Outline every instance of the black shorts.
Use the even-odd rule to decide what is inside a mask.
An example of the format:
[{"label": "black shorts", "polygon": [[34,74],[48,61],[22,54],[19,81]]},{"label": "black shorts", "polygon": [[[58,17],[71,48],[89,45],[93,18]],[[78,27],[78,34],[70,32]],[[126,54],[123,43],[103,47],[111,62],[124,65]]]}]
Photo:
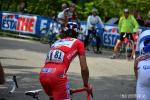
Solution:
[{"label": "black shorts", "polygon": [[125,38],[129,39],[130,37],[130,40],[134,40],[132,33],[121,33],[120,36],[119,40],[122,41],[124,41]]}]

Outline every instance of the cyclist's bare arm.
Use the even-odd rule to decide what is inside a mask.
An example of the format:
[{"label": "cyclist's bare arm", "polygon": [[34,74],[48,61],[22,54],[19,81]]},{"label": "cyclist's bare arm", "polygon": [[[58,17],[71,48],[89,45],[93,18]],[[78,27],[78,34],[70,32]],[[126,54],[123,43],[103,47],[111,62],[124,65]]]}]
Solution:
[{"label": "cyclist's bare arm", "polygon": [[81,72],[83,80],[84,86],[87,86],[88,84],[89,75],[89,71],[86,60],[86,56],[84,55],[79,55],[80,64],[81,68]]}]

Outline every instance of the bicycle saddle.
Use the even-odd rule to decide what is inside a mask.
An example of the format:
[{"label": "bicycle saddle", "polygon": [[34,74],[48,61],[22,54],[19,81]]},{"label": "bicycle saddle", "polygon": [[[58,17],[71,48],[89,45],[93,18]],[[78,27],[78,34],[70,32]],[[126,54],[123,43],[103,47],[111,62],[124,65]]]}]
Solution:
[{"label": "bicycle saddle", "polygon": [[39,94],[42,90],[43,89],[37,89],[39,90],[26,91],[25,94],[26,95],[30,96],[34,98],[37,98]]}]

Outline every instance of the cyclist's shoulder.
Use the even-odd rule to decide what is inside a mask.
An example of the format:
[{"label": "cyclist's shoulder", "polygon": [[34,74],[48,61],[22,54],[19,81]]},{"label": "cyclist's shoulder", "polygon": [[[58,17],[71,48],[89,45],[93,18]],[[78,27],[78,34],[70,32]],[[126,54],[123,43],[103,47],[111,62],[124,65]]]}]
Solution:
[{"label": "cyclist's shoulder", "polygon": [[141,61],[146,60],[150,58],[150,55],[148,54],[143,54],[145,55],[141,55],[135,59],[137,60],[135,61],[139,61],[137,62]]},{"label": "cyclist's shoulder", "polygon": [[125,19],[125,16],[123,15],[119,17],[121,18],[119,19]]},{"label": "cyclist's shoulder", "polygon": [[125,16],[121,16],[119,20],[119,22],[123,22],[121,21],[125,20]]},{"label": "cyclist's shoulder", "polygon": [[131,20],[135,20],[135,18],[131,13],[129,16],[130,21]]}]

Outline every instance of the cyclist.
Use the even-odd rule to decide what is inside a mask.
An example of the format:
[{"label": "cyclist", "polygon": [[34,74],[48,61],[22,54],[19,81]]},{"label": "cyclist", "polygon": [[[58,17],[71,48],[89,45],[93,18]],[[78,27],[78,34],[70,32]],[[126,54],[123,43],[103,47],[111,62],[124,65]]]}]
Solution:
[{"label": "cyclist", "polygon": [[131,37],[131,40],[133,40],[132,32],[133,33],[137,33],[138,31],[139,26],[136,20],[133,15],[131,15],[129,14],[129,10],[128,9],[124,9],[124,15],[120,18],[118,26],[120,35],[120,38],[118,39],[116,44],[114,48],[114,53],[111,57],[111,59],[114,59],[119,56],[118,54],[118,50],[121,45],[123,42],[125,38]]},{"label": "cyclist", "polygon": [[103,23],[101,19],[97,14],[98,12],[96,8],[93,8],[92,11],[92,15],[89,15],[87,20],[87,24],[88,34],[86,37],[85,44],[85,46],[88,46],[89,42],[88,39],[89,41],[89,37],[91,34],[96,38],[96,42],[97,52],[95,53],[101,53],[100,49],[99,51],[100,43],[100,37],[96,32],[96,25],[99,24],[101,25],[102,29],[104,29],[104,27]]},{"label": "cyclist", "polygon": [[82,77],[83,79],[83,85],[90,91],[88,83],[89,76],[89,72],[86,60],[86,57],[84,47],[84,43],[83,43],[79,40],[75,38],[72,38],[72,37],[76,36],[71,33],[73,32],[68,32],[68,27],[67,27],[63,30],[67,30],[63,33],[62,34],[62,39],[58,40],[52,44],[52,45],[47,55],[47,56],[44,67],[41,69],[40,76],[40,81],[43,88],[47,94],[49,97],[50,95],[50,100],[70,100],[70,93],[69,95],[70,90],[69,90],[70,88],[67,77],[67,71],[69,68],[71,62],[78,54],[80,63]]},{"label": "cyclist", "polygon": [[150,37],[148,38],[146,38],[143,43],[142,55],[140,55],[140,56],[136,58],[134,65],[134,67],[135,75],[137,79],[136,92],[137,100],[150,100]]}]

